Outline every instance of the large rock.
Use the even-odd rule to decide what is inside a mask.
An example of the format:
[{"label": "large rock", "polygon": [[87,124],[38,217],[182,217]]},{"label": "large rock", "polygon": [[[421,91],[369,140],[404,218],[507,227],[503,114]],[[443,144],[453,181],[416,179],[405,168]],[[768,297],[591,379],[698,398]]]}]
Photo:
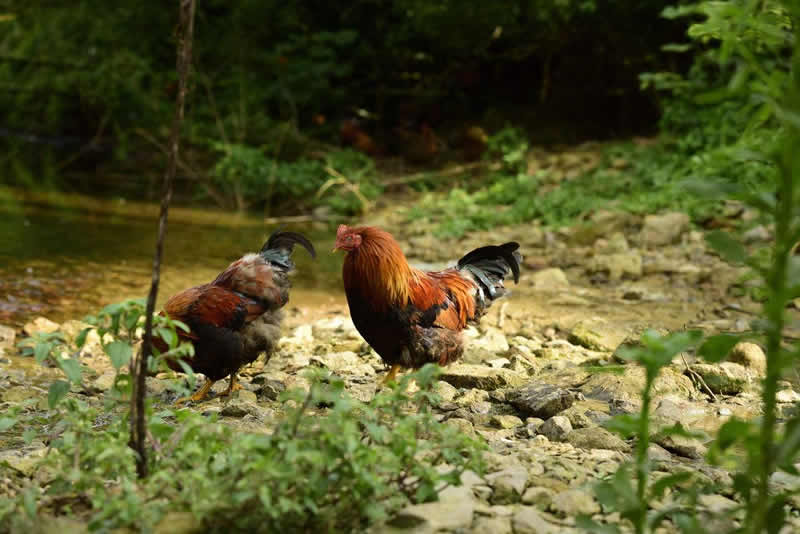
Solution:
[{"label": "large rock", "polygon": [[523,467],[515,466],[490,474],[485,477],[489,484],[493,489],[492,504],[512,504],[520,501],[526,487],[528,480],[528,471]]},{"label": "large rock", "polygon": [[389,523],[391,527],[405,529],[411,531],[428,531],[433,532],[443,530],[452,530],[465,529],[471,525],[475,505],[471,490],[465,487],[450,488],[446,495],[440,495],[440,501],[411,505],[399,511]]},{"label": "large rock", "polygon": [[748,368],[758,376],[763,377],[766,372],[766,356],[760,346],[751,342],[741,342],[735,345],[728,356],[728,361],[740,364]]},{"label": "large rock", "polygon": [[507,392],[506,400],[525,415],[547,419],[570,407],[575,400],[575,395],[569,391],[547,384],[534,384]]},{"label": "large rock", "polygon": [[564,272],[559,268],[547,268],[538,271],[528,276],[528,278],[535,289],[546,290],[551,290],[568,288],[570,284]]},{"label": "large rock", "polygon": [[586,427],[572,430],[566,437],[567,442],[578,448],[585,449],[602,449],[623,452],[630,452],[630,446],[624,441],[616,435],[601,427]]},{"label": "large rock", "polygon": [[588,272],[603,272],[608,274],[609,279],[614,280],[620,280],[624,278],[631,279],[639,279],[642,275],[642,257],[640,253],[636,251],[627,251],[608,254],[599,254],[593,257],[588,266]]},{"label": "large rock", "polygon": [[751,381],[751,377],[747,370],[741,365],[737,363],[727,362],[723,362],[719,364],[694,364],[690,367],[693,372],[697,373],[714,393],[721,394],[735,395],[742,392]]},{"label": "large rock", "polygon": [[698,439],[684,436],[670,435],[656,435],[653,439],[655,443],[672,453],[682,457],[696,460],[704,457],[707,451],[707,447]]},{"label": "large rock", "polygon": [[564,441],[567,436],[573,429],[569,419],[563,416],[553,416],[538,427],[537,432],[546,437],[551,441]]},{"label": "large rock", "polygon": [[38,317],[31,321],[25,324],[22,331],[28,336],[32,336],[38,333],[52,333],[58,331],[60,327],[60,325],[44,317]]},{"label": "large rock", "polygon": [[570,489],[560,492],[553,496],[550,506],[550,510],[561,517],[575,517],[579,515],[592,515],[600,512],[600,506],[589,493],[576,489]]},{"label": "large rock", "polygon": [[475,522],[471,530],[471,534],[512,534],[512,527],[510,518],[506,517],[479,517]]},{"label": "large rock", "polygon": [[440,378],[457,388],[476,388],[490,391],[496,389],[504,387],[518,387],[528,382],[528,377],[519,373],[506,369],[498,369],[480,365],[466,364],[456,364],[444,368],[443,373]]},{"label": "large rock", "polygon": [[[640,366],[626,366],[622,374],[604,373],[596,373],[591,376],[580,386],[580,390],[587,398],[610,402],[613,407],[617,405],[635,407],[640,405],[641,393],[645,385],[645,370]],[[690,397],[696,394],[693,383],[690,379],[670,367],[665,367],[653,383],[653,398],[659,398],[670,393],[675,393],[683,397]],[[631,410],[623,409],[618,411],[626,412]]]},{"label": "large rock", "polygon": [[512,518],[512,525],[514,534],[553,534],[564,531],[560,528],[547,522],[536,508],[528,506],[524,506],[517,510]]},{"label": "large rock", "polygon": [[14,329],[8,326],[0,325],[0,350],[5,349],[9,349],[13,347],[16,335],[16,333]]},{"label": "large rock", "polygon": [[645,217],[643,226],[640,235],[640,240],[643,245],[649,247],[653,247],[667,245],[677,242],[683,233],[689,229],[690,217],[684,213],[673,212],[659,215],[649,215]]},{"label": "large rock", "polygon": [[498,354],[506,353],[509,349],[509,345],[505,335],[498,328],[487,326],[480,331],[471,326],[463,332],[466,339],[466,346],[463,358],[464,363],[479,363],[488,359],[497,358]]},{"label": "large rock", "polygon": [[568,341],[574,344],[582,346],[592,350],[608,352],[612,352],[628,337],[628,333],[622,329],[610,324],[605,320],[598,318],[591,318],[580,321],[573,326],[568,337]]}]

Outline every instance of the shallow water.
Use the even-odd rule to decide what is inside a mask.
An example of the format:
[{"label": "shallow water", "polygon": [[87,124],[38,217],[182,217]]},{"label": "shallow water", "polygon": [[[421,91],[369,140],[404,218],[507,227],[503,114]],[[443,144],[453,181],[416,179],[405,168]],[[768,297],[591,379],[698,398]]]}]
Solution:
[{"label": "shallow water", "polygon": [[[34,316],[43,315],[57,322],[95,312],[104,305],[124,299],[145,297],[149,289],[158,215],[158,205],[109,199],[101,200],[75,195],[33,193],[0,187],[0,322],[17,327]],[[247,252],[258,250],[276,225],[266,225],[261,218],[208,210],[177,208],[171,210],[165,246],[158,303],[162,304],[168,296],[184,288],[210,281],[231,262]],[[316,262],[300,247],[293,256],[298,267],[291,304],[341,299],[340,273],[342,257],[330,253],[335,230],[323,226],[291,225],[286,228],[303,232],[314,242],[318,255]]]}]

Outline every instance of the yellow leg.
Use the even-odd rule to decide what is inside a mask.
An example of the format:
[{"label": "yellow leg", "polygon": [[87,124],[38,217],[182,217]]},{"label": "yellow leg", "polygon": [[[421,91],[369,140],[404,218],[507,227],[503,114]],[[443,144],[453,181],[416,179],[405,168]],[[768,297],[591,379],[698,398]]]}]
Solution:
[{"label": "yellow leg", "polygon": [[175,404],[181,404],[187,402],[198,402],[206,399],[207,395],[215,381],[211,380],[207,378],[204,384],[192,395],[188,397],[181,398],[175,401]]},{"label": "yellow leg", "polygon": [[384,379],[382,383],[385,385],[392,381],[394,381],[401,367],[399,364],[394,364]]},{"label": "yellow leg", "polygon": [[229,387],[219,395],[222,396],[227,396],[231,394],[236,391],[243,389],[243,386],[237,382],[237,373],[233,372],[230,376]]}]

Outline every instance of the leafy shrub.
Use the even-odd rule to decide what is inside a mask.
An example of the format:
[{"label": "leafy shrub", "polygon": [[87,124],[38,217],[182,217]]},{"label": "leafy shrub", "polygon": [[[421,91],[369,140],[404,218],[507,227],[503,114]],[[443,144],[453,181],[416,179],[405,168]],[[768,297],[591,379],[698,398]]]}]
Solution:
[{"label": "leafy shrub", "polygon": [[[13,521],[19,529],[33,528],[40,513],[70,513],[70,503],[81,503],[92,531],[103,531],[123,526],[146,530],[153,527],[168,511],[191,511],[209,530],[268,531],[351,531],[388,517],[392,511],[406,504],[434,500],[443,486],[460,484],[460,475],[467,469],[482,472],[481,452],[485,446],[451,426],[437,422],[429,408],[439,401],[432,389],[439,369],[431,365],[403,378],[400,385],[380,392],[366,404],[349,397],[341,380],[322,372],[310,373],[310,391],[290,390],[280,397],[287,409],[270,434],[248,434],[187,410],[165,410],[149,414],[148,428],[153,448],[149,478],[137,481],[133,455],[129,448],[126,417],[118,418],[98,431],[97,422],[103,419],[97,410],[75,397],[60,404],[61,433],[53,442],[53,451],[44,461],[55,477],[44,489],[33,483],[15,499],[0,499],[0,521]],[[412,379],[420,389],[411,395],[403,393]]]}]

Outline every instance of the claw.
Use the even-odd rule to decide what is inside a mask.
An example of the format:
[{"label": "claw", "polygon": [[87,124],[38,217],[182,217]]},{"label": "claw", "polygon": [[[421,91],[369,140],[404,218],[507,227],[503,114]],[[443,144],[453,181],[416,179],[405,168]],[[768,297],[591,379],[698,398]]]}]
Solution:
[{"label": "claw", "polygon": [[234,392],[243,389],[243,386],[238,382],[236,373],[232,373],[230,376],[229,387],[219,395],[222,396],[229,396]]},{"label": "claw", "polygon": [[176,405],[188,402],[199,402],[206,399],[210,390],[212,386],[215,382],[207,378],[205,382],[192,396],[180,398],[175,401]]},{"label": "claw", "polygon": [[394,364],[382,382],[383,386],[390,382],[395,381],[397,375],[401,367],[399,364]]}]

